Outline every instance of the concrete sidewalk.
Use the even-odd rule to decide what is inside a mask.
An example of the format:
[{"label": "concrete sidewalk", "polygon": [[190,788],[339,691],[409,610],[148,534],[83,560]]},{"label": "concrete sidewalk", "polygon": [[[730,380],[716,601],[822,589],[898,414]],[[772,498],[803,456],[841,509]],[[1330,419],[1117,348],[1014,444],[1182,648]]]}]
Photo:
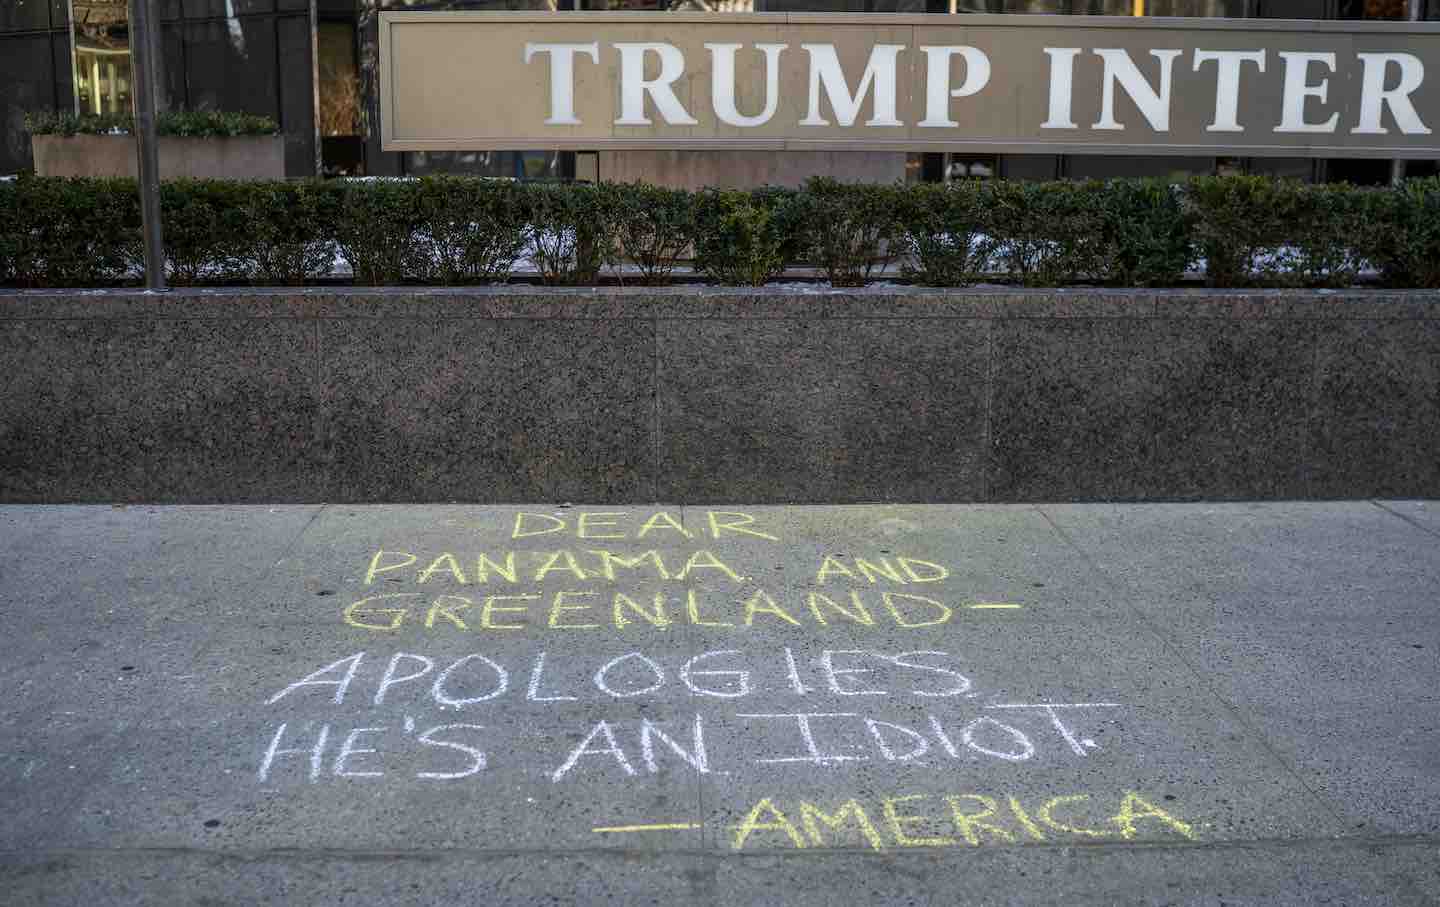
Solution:
[{"label": "concrete sidewalk", "polygon": [[1440,502],[1306,504],[800,507],[560,506],[0,507],[0,607],[6,636],[0,669],[0,904],[464,903],[867,904],[922,903],[1440,903]]}]

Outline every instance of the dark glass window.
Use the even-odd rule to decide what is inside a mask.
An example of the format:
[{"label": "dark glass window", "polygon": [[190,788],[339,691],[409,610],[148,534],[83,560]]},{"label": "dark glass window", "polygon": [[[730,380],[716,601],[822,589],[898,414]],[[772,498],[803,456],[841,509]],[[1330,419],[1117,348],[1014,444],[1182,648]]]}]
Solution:
[{"label": "dark glass window", "polygon": [[0,148],[0,174],[8,174],[30,166],[31,156],[29,135],[23,129],[25,113],[32,111],[51,109],[58,106],[51,77],[52,53],[50,39],[43,33],[37,36],[0,36],[0,84],[6,87],[0,94],[0,125],[4,128],[3,144]]},{"label": "dark glass window", "polygon": [[543,11],[565,8],[555,0],[382,0],[383,8],[387,10],[411,10],[415,11],[436,10],[495,10],[499,11],[510,10],[519,11],[530,10]]},{"label": "dark glass window", "polygon": [[277,69],[274,23],[267,18],[237,18],[188,22],[184,28],[188,95],[185,105],[192,108],[240,111],[263,115],[278,116],[276,92]]},{"label": "dark glass window", "polygon": [[441,173],[463,173],[473,175],[521,179],[558,179],[563,176],[561,154],[554,151],[442,152],[405,152],[405,165],[407,174],[419,176]]},{"label": "dark glass window", "polygon": [[1090,155],[1070,155],[1065,160],[1065,176],[1077,179],[1103,179],[1137,177],[1165,178],[1175,180],[1214,172],[1216,165],[1215,159],[1211,157],[1166,156]]},{"label": "dark glass window", "polygon": [[52,27],[52,9],[51,0],[4,0],[0,5],[0,33],[44,30]]},{"label": "dark glass window", "polygon": [[1316,19],[1335,18],[1332,0],[1257,0],[1256,16],[1260,18]]},{"label": "dark glass window", "polygon": [[[276,11],[276,0],[182,0],[184,17],[191,19],[236,17],[271,13]],[[308,2],[304,8],[308,12]]]},{"label": "dark glass window", "polygon": [[1244,0],[1144,0],[1143,10],[1146,15],[1165,17],[1195,17],[1206,18],[1229,17],[1241,17],[1245,15]]}]

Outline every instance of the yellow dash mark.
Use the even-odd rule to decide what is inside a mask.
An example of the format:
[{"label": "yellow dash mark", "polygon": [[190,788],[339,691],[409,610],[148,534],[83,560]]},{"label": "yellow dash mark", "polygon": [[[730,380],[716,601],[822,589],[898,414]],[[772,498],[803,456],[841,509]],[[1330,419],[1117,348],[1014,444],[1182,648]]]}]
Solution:
[{"label": "yellow dash mark", "polygon": [[701,823],[654,823],[620,826],[596,827],[591,829],[593,833],[621,833],[674,830],[690,830],[702,828]]},{"label": "yellow dash mark", "polygon": [[974,604],[969,606],[970,609],[1021,609],[1023,605],[1012,603],[992,603],[988,602]]}]

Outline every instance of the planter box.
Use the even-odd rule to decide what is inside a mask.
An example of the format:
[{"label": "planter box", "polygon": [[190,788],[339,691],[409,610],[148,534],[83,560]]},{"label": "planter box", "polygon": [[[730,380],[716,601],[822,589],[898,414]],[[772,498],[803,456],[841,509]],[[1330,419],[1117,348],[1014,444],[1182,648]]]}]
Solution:
[{"label": "planter box", "polygon": [[[213,138],[161,137],[159,141],[159,167],[162,180],[179,178],[256,180],[285,179],[285,139],[278,135]],[[69,137],[56,135],[32,135],[32,146],[36,171],[39,176],[70,177],[136,177],[138,172],[135,136],[79,135]]]},{"label": "planter box", "polygon": [[1432,292],[1275,292],[874,288],[855,292],[789,285],[766,288],[578,289],[195,289],[156,295],[134,290],[0,292],[0,501],[347,502],[908,502],[1440,498],[1440,294]]}]

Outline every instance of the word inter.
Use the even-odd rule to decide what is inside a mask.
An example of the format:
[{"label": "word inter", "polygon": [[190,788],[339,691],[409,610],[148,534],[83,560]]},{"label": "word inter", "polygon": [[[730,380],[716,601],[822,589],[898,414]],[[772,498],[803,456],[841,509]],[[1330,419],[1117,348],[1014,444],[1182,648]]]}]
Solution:
[{"label": "word inter", "polygon": [[[1413,53],[1386,51],[1333,52],[1158,48],[1137,59],[1126,49],[1045,46],[1043,68],[1048,74],[1048,115],[1038,128],[1056,131],[1124,131],[1128,125],[1117,116],[1118,93],[1128,96],[1151,131],[1170,133],[1173,87],[1183,79],[1203,80],[1213,101],[1207,133],[1243,133],[1239,106],[1262,79],[1281,79],[1279,118],[1270,128],[1273,133],[1383,135],[1391,132],[1383,115],[1387,112],[1402,135],[1431,135],[1411,97],[1425,82],[1425,63]],[[962,124],[952,117],[955,100],[992,92],[1012,91],[1015,86],[993,85],[991,56],[976,46],[873,44],[859,78],[847,77],[834,43],[800,43],[797,51],[807,56],[807,104],[797,127],[855,126],[869,101],[869,116],[862,125],[879,129],[904,127],[896,103],[902,92],[900,61],[905,54],[921,54],[923,117],[913,125],[929,129],[956,129]],[[782,84],[782,55],[798,52],[788,43],[707,43],[711,113],[724,125],[748,130],[764,126],[776,118],[787,86]],[[652,113],[668,126],[700,125],[675,92],[676,83],[687,83],[688,62],[681,47],[664,42],[619,42],[606,44],[606,55],[618,63],[619,112],[613,126],[653,127]],[[548,60],[550,95],[546,126],[584,126],[576,111],[576,83],[585,62],[602,65],[601,41],[525,43],[523,62],[532,66]],[[1093,123],[1078,123],[1072,114],[1077,62],[1084,55],[1099,59],[1100,114]],[[741,113],[736,100],[737,60],[742,51],[763,60],[764,103],[756,114]],[[1328,110],[1332,83],[1345,84],[1359,76],[1360,102],[1349,122],[1342,124],[1340,111]],[[956,85],[955,69],[964,69]]]}]

